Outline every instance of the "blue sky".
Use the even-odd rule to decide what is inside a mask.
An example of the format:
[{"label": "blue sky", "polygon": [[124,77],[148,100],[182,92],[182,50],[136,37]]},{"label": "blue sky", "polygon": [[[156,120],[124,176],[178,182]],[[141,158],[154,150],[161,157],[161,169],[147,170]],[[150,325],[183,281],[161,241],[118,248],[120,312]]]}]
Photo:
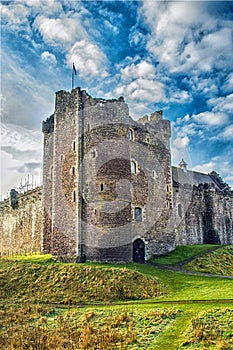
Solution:
[{"label": "blue sky", "polygon": [[41,122],[54,111],[54,92],[62,89],[70,91],[72,66],[74,61],[78,74],[76,84],[86,90],[94,97],[116,98],[123,95],[129,106],[131,116],[136,119],[157,110],[163,109],[165,118],[171,120],[172,130],[172,164],[177,165],[183,156],[191,169],[207,173],[213,170],[219,172],[225,181],[233,186],[233,159],[232,155],[233,133],[233,11],[233,1],[187,1],[183,2],[169,1],[119,1],[20,0],[16,1],[1,1],[1,134],[1,191],[3,195],[11,188],[19,185],[21,179],[27,178],[28,174],[33,175],[39,185],[41,181],[42,143]]}]

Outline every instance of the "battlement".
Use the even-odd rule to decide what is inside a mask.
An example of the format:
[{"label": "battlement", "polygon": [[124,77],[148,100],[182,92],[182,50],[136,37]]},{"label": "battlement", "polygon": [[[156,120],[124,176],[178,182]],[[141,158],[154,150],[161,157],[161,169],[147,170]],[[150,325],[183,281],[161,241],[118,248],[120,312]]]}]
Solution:
[{"label": "battlement", "polygon": [[42,132],[45,133],[50,133],[54,131],[54,115],[52,115],[45,120],[47,121],[43,121],[42,124]]}]

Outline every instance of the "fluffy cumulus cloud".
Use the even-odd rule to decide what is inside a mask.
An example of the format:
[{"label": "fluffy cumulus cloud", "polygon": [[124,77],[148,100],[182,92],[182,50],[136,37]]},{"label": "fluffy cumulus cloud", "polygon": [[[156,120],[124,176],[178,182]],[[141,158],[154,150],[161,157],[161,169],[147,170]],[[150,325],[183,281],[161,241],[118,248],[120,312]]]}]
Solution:
[{"label": "fluffy cumulus cloud", "polygon": [[224,139],[228,139],[233,141],[233,126],[232,124],[228,126],[224,129],[224,131],[220,134],[220,138],[221,137]]},{"label": "fluffy cumulus cloud", "polygon": [[87,36],[86,32],[78,18],[48,18],[44,16],[38,16],[35,21],[35,25],[38,29],[42,36],[44,40],[51,44],[57,45],[58,44],[72,44],[77,37],[82,38]]},{"label": "fluffy cumulus cloud", "polygon": [[152,32],[147,44],[147,48],[159,61],[161,66],[166,66],[169,71],[174,73],[181,72],[193,74],[198,74],[201,72],[210,72],[214,67],[219,68],[224,68],[226,63],[231,61],[233,45],[232,40],[232,32],[231,21],[221,20],[213,15],[211,16],[208,10],[209,3],[203,3],[201,7],[197,2],[152,2],[144,1],[141,10],[141,16],[147,22],[150,27]]},{"label": "fluffy cumulus cloud", "polygon": [[227,115],[223,113],[216,113],[207,111],[205,112],[197,114],[199,115],[194,115],[192,116],[193,120],[197,122],[198,123],[213,126],[221,125],[225,124],[228,120],[228,115]]},{"label": "fluffy cumulus cloud", "polygon": [[56,65],[57,61],[55,55],[47,51],[46,51],[42,53],[41,56],[42,60],[50,64]]},{"label": "fluffy cumulus cloud", "polygon": [[75,43],[69,51],[67,55],[67,62],[70,67],[74,62],[76,69],[80,70],[79,71],[79,76],[88,78],[99,76],[100,79],[104,78],[108,76],[107,68],[109,63],[107,58],[105,54],[101,51],[99,47],[95,44],[86,40],[82,40]]}]

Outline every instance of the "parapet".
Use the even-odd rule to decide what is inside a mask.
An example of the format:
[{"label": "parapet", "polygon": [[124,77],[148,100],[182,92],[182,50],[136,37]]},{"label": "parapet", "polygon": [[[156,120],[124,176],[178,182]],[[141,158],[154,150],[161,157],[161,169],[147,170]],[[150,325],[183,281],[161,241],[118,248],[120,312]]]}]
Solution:
[{"label": "parapet", "polygon": [[50,117],[45,120],[47,121],[43,121],[42,126],[42,132],[45,133],[52,133],[54,130],[54,115],[51,115]]},{"label": "parapet", "polygon": [[147,115],[144,116],[137,121],[142,124],[153,122],[157,122],[163,119],[163,112],[161,109],[160,111],[156,111],[151,114],[150,117]]}]

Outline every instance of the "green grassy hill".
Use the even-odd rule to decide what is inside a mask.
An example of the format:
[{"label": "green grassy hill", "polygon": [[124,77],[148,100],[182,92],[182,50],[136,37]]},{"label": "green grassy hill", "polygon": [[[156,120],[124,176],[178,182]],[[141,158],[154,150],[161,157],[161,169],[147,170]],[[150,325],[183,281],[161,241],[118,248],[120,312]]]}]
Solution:
[{"label": "green grassy hill", "polygon": [[[233,283],[232,279],[192,275],[174,271],[164,270],[158,267],[145,264],[116,265],[112,264],[66,264],[53,262],[50,256],[34,256],[0,259],[0,350],[22,350],[26,349],[53,350],[102,349],[100,350],[131,349],[168,350],[185,349],[189,350],[196,349],[233,349]],[[184,261],[192,256],[199,255],[205,249],[201,246],[182,247],[164,257],[171,264]],[[223,247],[213,253],[223,253],[227,247]],[[206,251],[211,248],[206,246]]]},{"label": "green grassy hill", "polygon": [[30,262],[30,259],[18,259],[18,261],[4,259],[0,260],[0,287],[1,293],[0,300],[7,300],[13,302],[25,301],[49,303],[74,304],[81,303],[123,300],[132,300],[156,297],[162,293],[162,287],[155,277],[146,276],[139,272],[130,270],[125,268],[120,268],[104,266],[94,266],[83,264],[64,264],[47,262],[41,257],[39,261],[37,256],[37,263]]},{"label": "green grassy hill", "polygon": [[228,275],[233,276],[233,246],[227,246],[219,249],[203,256],[197,258],[186,265],[184,267],[192,271],[206,272],[207,273],[223,275]]}]

